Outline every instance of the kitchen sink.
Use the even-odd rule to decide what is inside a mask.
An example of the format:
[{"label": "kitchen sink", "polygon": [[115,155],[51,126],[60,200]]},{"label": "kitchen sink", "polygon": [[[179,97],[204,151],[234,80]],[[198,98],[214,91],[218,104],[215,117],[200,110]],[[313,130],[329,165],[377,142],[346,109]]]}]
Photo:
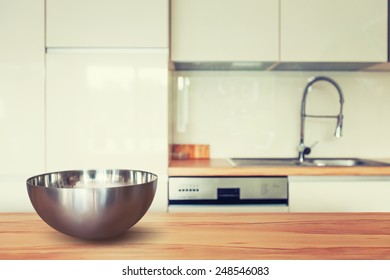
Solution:
[{"label": "kitchen sink", "polygon": [[312,164],[316,166],[375,166],[384,165],[383,163],[377,162],[361,159],[307,159],[306,161],[310,164]]},{"label": "kitchen sink", "polygon": [[358,158],[308,158],[303,162],[299,162],[297,158],[230,158],[229,160],[232,165],[237,167],[244,166],[315,166],[342,167],[365,166],[389,166],[389,163]]}]

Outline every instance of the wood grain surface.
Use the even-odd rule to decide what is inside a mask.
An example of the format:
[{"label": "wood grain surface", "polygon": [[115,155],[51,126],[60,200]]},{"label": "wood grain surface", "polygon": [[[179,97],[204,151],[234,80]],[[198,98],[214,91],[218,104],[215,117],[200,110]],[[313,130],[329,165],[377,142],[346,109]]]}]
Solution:
[{"label": "wood grain surface", "polygon": [[175,144],[171,145],[171,150],[172,158],[175,158],[180,159],[181,157],[187,159],[209,159],[210,155],[210,146],[206,144]]},{"label": "wood grain surface", "polygon": [[220,213],[216,214],[194,213],[180,213],[174,214],[150,212],[137,224],[123,235],[113,240],[99,241],[86,241],[61,234],[48,226],[34,213],[0,213],[0,259],[16,260],[21,259],[49,259],[74,260],[87,259],[91,260],[102,259],[126,260],[133,259],[155,259],[162,260],[183,259],[187,260],[212,259],[222,260],[227,259],[296,259],[300,260],[315,259],[325,260],[332,259],[390,259],[390,213],[268,213],[246,214]]}]

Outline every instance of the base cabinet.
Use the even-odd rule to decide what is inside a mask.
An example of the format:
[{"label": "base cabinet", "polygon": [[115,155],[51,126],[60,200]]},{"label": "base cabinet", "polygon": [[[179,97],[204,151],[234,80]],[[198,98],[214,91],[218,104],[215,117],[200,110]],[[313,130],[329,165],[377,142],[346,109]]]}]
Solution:
[{"label": "base cabinet", "polygon": [[351,177],[347,176],[291,176],[289,179],[289,211],[292,212],[386,212],[390,211],[390,176],[355,176]]}]

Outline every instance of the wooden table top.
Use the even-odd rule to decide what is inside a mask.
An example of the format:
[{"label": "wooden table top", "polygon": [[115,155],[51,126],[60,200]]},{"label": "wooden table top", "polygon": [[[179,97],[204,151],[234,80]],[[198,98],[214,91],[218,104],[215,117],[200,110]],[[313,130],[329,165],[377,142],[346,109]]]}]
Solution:
[{"label": "wooden table top", "polygon": [[6,260],[31,259],[46,259],[77,260],[82,259],[97,260],[101,259],[126,260],[138,259],[177,260],[181,259],[186,260],[264,259],[268,260],[275,259],[283,260],[294,259],[300,260],[315,259],[319,260],[340,259],[390,259],[390,213],[235,213],[160,213],[148,212],[144,218],[123,235],[113,240],[99,241],[86,241],[64,235],[54,230],[44,223],[36,213],[0,213],[0,259]]}]

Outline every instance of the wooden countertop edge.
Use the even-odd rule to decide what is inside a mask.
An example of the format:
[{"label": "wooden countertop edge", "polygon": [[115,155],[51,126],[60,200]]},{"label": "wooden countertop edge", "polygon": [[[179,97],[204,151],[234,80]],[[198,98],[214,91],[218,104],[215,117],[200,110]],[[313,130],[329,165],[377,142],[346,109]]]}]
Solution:
[{"label": "wooden countertop edge", "polygon": [[168,175],[171,176],[301,176],[367,176],[390,176],[390,166],[378,166],[374,167],[370,166],[364,167],[360,166],[348,167],[315,167],[299,166],[295,167],[291,166],[272,166],[250,167],[233,167],[227,160],[221,159],[212,159],[210,160],[190,160],[186,161],[182,160],[171,161],[168,170]]},{"label": "wooden countertop edge", "polygon": [[188,168],[175,168],[169,169],[168,174],[170,176],[390,176],[390,168],[377,168],[373,169],[352,167],[350,168],[309,168],[276,168],[270,167],[268,168],[264,167],[262,168],[237,168],[233,169],[219,168],[196,168],[192,169]]}]

